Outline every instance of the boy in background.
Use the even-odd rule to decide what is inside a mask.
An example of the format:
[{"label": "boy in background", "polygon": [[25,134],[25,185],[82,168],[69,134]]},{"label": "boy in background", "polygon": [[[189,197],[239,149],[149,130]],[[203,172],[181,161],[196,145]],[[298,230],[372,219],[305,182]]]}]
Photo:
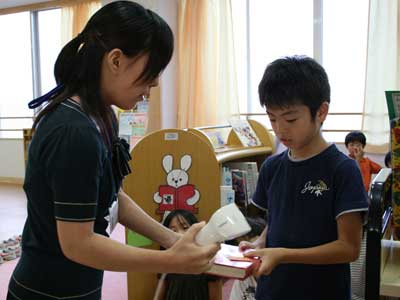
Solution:
[{"label": "boy in background", "polygon": [[345,144],[351,158],[355,159],[360,169],[363,180],[364,188],[368,193],[369,190],[371,179],[372,174],[376,174],[380,171],[382,167],[368,158],[364,156],[364,148],[366,144],[366,138],[364,134],[360,131],[351,131],[345,138]]},{"label": "boy in background", "polygon": [[349,262],[356,260],[359,254],[362,229],[362,214],[368,209],[367,200],[360,172],[355,162],[344,154],[333,144],[329,144],[322,136],[321,127],[328,113],[330,98],[330,88],[327,75],[322,67],[313,59],[302,56],[294,56],[276,60],[268,66],[259,85],[260,102],[265,108],[276,136],[288,149],[284,152],[268,158],[262,165],[256,191],[253,198],[253,203],[260,208],[268,211],[267,225],[259,239],[252,243],[243,241],[240,245],[242,251],[251,248],[256,249],[245,254],[250,257],[259,256],[262,262],[255,275],[260,277],[257,284],[256,299],[265,300],[293,299],[300,300],[351,300]]},{"label": "boy in background", "polygon": [[[153,300],[214,300],[219,298],[220,290],[218,281],[219,279],[211,275],[201,274],[162,274],[159,280]],[[196,217],[191,211],[181,209],[177,209],[168,213],[162,223],[166,227],[182,235],[194,224],[199,222]]]}]

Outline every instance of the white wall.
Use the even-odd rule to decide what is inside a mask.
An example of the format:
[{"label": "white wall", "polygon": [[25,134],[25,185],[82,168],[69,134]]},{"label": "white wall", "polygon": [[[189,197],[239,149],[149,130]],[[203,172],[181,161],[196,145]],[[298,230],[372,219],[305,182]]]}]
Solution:
[{"label": "white wall", "polygon": [[160,4],[158,10],[155,10],[169,25],[173,31],[175,43],[173,56],[169,64],[163,73],[161,79],[160,87],[161,89],[161,100],[162,122],[161,121],[162,128],[176,128],[177,122],[177,76],[178,72],[177,55],[177,45],[178,13],[178,5],[176,0],[159,0]]},{"label": "white wall", "polygon": [[7,178],[12,178],[21,180],[24,176],[25,168],[24,157],[23,140],[13,139],[0,139],[0,177]]}]

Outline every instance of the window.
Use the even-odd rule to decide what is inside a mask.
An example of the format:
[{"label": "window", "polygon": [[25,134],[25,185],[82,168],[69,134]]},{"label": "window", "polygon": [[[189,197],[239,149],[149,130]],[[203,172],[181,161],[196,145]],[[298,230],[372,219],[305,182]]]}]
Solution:
[{"label": "window", "polygon": [[61,9],[55,9],[51,10],[39,11],[39,41],[41,73],[40,71],[41,79],[41,95],[53,89],[56,85],[54,77],[54,64],[61,49]]},{"label": "window", "polygon": [[61,37],[61,13],[60,9],[53,9],[39,12],[24,12],[5,15],[0,15],[0,34],[3,42],[0,51],[0,81],[2,87],[0,91],[0,138],[22,138],[22,128],[31,128],[32,124],[33,110],[30,110],[27,105],[29,101],[54,87],[53,68],[56,57],[61,48],[60,35]]},{"label": "window", "polygon": [[301,1],[291,0],[232,0],[232,11],[234,26],[235,49],[239,87],[240,105],[240,112],[258,120],[264,123],[271,128],[265,115],[258,115],[265,113],[259,103],[258,94],[258,85],[267,64],[280,57],[297,54],[313,57],[323,65],[329,76],[332,91],[331,98],[330,115],[324,125],[325,137],[330,141],[343,141],[346,133],[350,130],[361,129],[364,94],[368,22],[368,1],[362,0],[347,1],[327,0],[305,0]]},{"label": "window", "polygon": [[[329,77],[331,88],[331,98],[330,113],[356,113],[353,115],[330,115],[324,125],[324,129],[333,130],[360,130],[362,126],[362,116],[364,101],[364,97],[366,66],[369,1],[360,0],[346,1],[338,1],[331,0],[327,1],[323,1],[323,35],[322,46],[323,52],[322,63]],[[343,142],[347,132],[335,132],[325,132],[325,136],[330,140]]]},{"label": "window", "polygon": [[[28,100],[33,98],[32,81],[32,65],[30,47],[30,19],[29,13],[24,12],[15,14],[0,16],[0,35],[3,41],[0,51],[0,81],[2,87],[0,91],[0,123],[1,129],[14,129],[18,128],[19,124],[28,122],[28,124],[23,124],[29,126],[30,119],[7,119],[10,117],[31,117],[33,114],[24,103],[26,104]],[[22,136],[22,132],[14,131],[0,131],[1,137],[9,137]]]}]

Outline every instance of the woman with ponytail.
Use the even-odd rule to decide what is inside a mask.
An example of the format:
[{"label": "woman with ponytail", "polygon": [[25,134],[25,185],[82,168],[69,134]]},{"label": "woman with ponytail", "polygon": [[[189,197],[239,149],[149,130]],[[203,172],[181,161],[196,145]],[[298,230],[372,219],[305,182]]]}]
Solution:
[{"label": "woman with ponytail", "polygon": [[[30,145],[24,187],[28,201],[28,214],[22,237],[22,255],[10,279],[7,299],[32,300],[68,299],[81,300],[101,300],[103,270],[166,273],[200,273],[210,268],[210,261],[219,248],[217,244],[201,247],[194,243],[194,237],[204,224],[195,224],[182,236],[166,228],[150,217],[121,189],[122,179],[130,172],[128,162],[130,158],[125,142],[118,139],[118,126],[111,105],[124,109],[132,109],[136,103],[149,95],[151,88],[157,85],[160,74],[170,61],[173,50],[173,35],[167,23],[155,13],[131,1],[115,1],[103,7],[91,17],[83,31],[63,48],[57,59],[54,70],[57,87],[45,95],[28,103],[31,108],[42,107],[33,125],[34,135]],[[145,249],[128,246],[109,239],[108,232],[117,217],[118,222],[130,229],[146,236],[168,249],[163,251]]]}]

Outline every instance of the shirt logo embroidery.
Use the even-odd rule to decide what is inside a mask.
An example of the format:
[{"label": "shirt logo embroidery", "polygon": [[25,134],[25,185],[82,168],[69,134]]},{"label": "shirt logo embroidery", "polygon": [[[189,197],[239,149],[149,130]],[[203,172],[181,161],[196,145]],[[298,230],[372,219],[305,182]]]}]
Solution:
[{"label": "shirt logo embroidery", "polygon": [[322,194],[324,191],[328,191],[329,189],[324,181],[320,180],[317,181],[319,182],[315,185],[312,185],[312,182],[310,181],[307,182],[301,192],[303,194],[309,191],[311,194],[315,194],[318,198],[318,196],[322,196]]}]

